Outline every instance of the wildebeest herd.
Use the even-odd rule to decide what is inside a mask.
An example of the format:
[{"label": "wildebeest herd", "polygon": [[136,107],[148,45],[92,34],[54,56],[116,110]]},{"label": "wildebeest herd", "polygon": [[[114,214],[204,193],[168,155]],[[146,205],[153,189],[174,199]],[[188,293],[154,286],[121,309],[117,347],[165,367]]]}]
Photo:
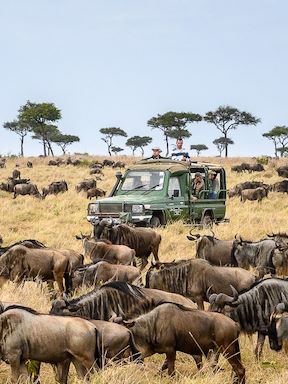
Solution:
[{"label": "wildebeest herd", "polygon": [[[0,276],[1,286],[7,279],[19,284],[28,279],[47,281],[53,300],[49,314],[39,313],[18,303],[2,302],[0,306],[0,346],[1,358],[11,366],[11,377],[13,382],[31,375],[31,380],[38,380],[41,362],[52,364],[55,368],[55,378],[60,383],[67,383],[69,365],[73,364],[80,378],[87,377],[106,365],[109,360],[117,361],[127,359],[142,365],[145,358],[156,353],[166,354],[166,358],[161,369],[172,375],[175,371],[176,351],[192,355],[198,369],[202,368],[202,355],[207,356],[213,369],[218,370],[218,356],[222,353],[232,367],[234,382],[245,383],[245,369],[242,362],[238,338],[241,332],[248,334],[259,333],[255,352],[258,359],[261,355],[265,335],[269,336],[271,349],[279,350],[288,333],[288,281],[282,277],[287,275],[288,261],[288,233],[269,234],[266,238],[253,242],[244,240],[237,234],[233,240],[220,240],[212,236],[189,233],[187,239],[196,243],[196,258],[171,262],[162,262],[158,251],[162,235],[150,228],[136,228],[123,224],[115,224],[112,219],[104,219],[98,223],[93,237],[86,235],[77,235],[77,239],[82,242],[83,254],[70,249],[56,249],[48,247],[36,240],[30,239],[0,248]],[[78,289],[84,285],[91,291],[77,297]],[[144,269],[150,256],[152,261],[144,277]],[[204,302],[209,303],[209,310],[204,310]],[[84,264],[84,259],[90,260],[91,264]],[[58,288],[54,292],[54,281]],[[77,298],[71,298],[72,292]]]}]

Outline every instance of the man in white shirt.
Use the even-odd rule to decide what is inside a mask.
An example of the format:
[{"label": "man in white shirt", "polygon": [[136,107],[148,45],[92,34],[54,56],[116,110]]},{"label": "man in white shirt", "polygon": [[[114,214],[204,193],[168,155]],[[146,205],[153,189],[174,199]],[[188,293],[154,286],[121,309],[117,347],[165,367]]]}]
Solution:
[{"label": "man in white shirt", "polygon": [[183,139],[181,138],[177,138],[176,143],[176,148],[173,150],[172,155],[172,160],[183,161],[188,161],[191,159],[187,150],[183,148]]}]

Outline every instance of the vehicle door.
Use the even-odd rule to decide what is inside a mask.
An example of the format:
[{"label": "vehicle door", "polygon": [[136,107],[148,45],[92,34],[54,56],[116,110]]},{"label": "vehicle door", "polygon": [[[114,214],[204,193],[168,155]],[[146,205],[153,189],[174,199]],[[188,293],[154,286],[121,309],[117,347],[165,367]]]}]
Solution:
[{"label": "vehicle door", "polygon": [[186,221],[189,216],[189,207],[187,187],[187,173],[180,175],[171,175],[168,182],[168,187],[167,191],[168,197],[167,215],[169,219],[173,221],[177,220],[182,219]]}]

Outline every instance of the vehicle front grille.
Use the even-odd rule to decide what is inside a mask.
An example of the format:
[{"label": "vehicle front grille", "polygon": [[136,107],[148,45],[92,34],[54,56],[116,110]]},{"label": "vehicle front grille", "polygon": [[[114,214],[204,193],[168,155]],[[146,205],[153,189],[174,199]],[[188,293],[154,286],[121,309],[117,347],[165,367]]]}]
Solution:
[{"label": "vehicle front grille", "polygon": [[122,203],[103,203],[99,202],[100,213],[117,213],[122,212]]}]

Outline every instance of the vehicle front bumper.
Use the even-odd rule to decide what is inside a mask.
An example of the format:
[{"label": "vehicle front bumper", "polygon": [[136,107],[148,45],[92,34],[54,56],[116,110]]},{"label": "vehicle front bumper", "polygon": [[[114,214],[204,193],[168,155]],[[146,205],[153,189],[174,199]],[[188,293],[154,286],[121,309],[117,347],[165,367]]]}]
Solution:
[{"label": "vehicle front bumper", "polygon": [[87,220],[93,225],[95,225],[101,220],[105,218],[111,218],[115,224],[120,224],[124,222],[130,222],[135,224],[139,223],[143,223],[148,224],[152,218],[152,214],[146,215],[130,215],[130,217],[126,219],[124,217],[120,219],[119,215],[114,215],[108,214],[110,215],[106,215],[100,214],[102,215],[94,216],[87,216]]}]

